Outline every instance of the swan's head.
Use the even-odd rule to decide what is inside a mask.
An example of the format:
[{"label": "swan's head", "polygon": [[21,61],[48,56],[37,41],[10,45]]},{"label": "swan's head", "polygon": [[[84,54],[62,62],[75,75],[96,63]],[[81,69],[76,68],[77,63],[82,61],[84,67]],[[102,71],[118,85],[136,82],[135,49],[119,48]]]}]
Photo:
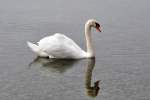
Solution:
[{"label": "swan's head", "polygon": [[97,31],[101,32],[101,29],[99,28],[101,28],[99,23],[97,23],[99,22],[94,19],[90,19],[86,22],[86,26],[92,27],[96,28]]}]

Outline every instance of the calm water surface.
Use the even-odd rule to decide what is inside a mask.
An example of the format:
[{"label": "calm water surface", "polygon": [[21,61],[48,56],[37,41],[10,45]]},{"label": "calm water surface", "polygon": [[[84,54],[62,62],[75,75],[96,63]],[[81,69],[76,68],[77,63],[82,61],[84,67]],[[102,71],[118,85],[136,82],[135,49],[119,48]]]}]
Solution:
[{"label": "calm water surface", "polygon": [[[0,100],[90,100],[94,99],[99,100],[150,100],[150,27],[150,0],[98,0],[43,0],[0,0]],[[55,59],[51,60],[36,57],[34,53],[30,51],[26,44],[26,41],[36,42],[44,36],[51,35],[56,32],[60,32],[63,33],[74,40],[85,50],[84,31],[84,22],[90,18],[96,18],[102,25],[103,33],[98,33],[94,30],[92,30],[93,34],[93,41],[95,45],[96,59],[72,60],[59,60]]]}]

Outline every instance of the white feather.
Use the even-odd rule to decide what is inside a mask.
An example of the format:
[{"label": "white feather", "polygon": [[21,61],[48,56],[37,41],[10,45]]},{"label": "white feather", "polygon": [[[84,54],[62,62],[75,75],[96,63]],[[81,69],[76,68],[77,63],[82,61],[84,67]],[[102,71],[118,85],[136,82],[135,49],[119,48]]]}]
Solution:
[{"label": "white feather", "polygon": [[31,50],[37,54],[39,56],[43,57],[47,57],[48,56],[46,52],[42,51],[40,47],[39,46],[28,41],[27,44]]},{"label": "white feather", "polygon": [[55,34],[51,36],[46,37],[42,39],[38,42],[39,47],[43,50],[42,51],[46,52],[49,56],[49,57],[58,58],[84,58],[86,54],[87,53],[83,51],[73,40],[62,34],[58,33]]}]

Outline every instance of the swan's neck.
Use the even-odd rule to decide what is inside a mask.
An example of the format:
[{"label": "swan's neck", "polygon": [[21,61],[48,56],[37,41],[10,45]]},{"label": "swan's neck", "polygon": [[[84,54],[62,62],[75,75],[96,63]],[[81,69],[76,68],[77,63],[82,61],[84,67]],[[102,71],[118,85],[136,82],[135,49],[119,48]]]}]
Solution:
[{"label": "swan's neck", "polygon": [[94,57],[95,57],[94,50],[92,43],[91,29],[91,26],[87,24],[85,26],[85,33],[86,41],[87,53],[87,57],[91,57],[89,58]]}]

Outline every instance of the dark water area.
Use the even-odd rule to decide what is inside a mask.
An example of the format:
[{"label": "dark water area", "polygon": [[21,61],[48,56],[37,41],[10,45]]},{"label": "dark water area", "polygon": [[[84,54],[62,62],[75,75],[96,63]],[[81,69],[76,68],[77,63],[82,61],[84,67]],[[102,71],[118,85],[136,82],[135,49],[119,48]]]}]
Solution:
[{"label": "dark water area", "polygon": [[[150,100],[150,34],[150,1],[148,0],[91,0],[34,0],[0,0],[0,100],[93,100],[91,99],[100,100]],[[85,49],[84,30],[84,23],[91,18],[97,19],[102,24],[102,33],[99,33],[94,30],[92,32],[96,55],[96,59],[68,60],[64,60],[37,58],[35,54],[26,46],[26,41],[36,42],[43,37],[58,32],[62,33],[73,39],[81,48]]]}]

